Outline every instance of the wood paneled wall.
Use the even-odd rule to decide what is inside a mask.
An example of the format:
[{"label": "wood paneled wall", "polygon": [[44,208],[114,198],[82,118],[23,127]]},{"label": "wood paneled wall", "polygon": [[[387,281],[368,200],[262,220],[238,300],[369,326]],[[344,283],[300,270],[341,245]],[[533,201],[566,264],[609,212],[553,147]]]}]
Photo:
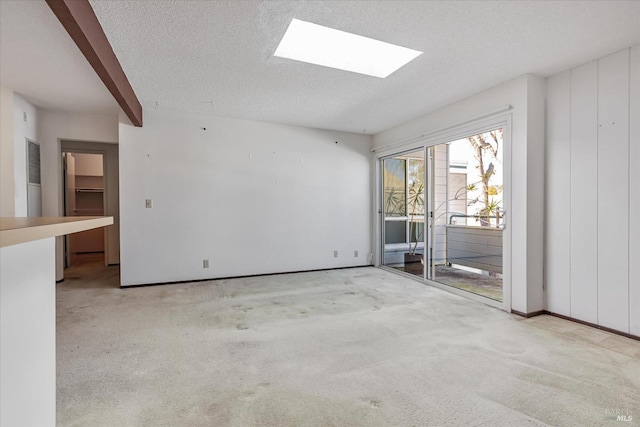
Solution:
[{"label": "wood paneled wall", "polygon": [[640,335],[640,226],[640,151],[639,124],[640,118],[639,49],[637,45],[548,78],[547,106],[545,233],[545,277],[547,310],[556,313],[635,335]]}]

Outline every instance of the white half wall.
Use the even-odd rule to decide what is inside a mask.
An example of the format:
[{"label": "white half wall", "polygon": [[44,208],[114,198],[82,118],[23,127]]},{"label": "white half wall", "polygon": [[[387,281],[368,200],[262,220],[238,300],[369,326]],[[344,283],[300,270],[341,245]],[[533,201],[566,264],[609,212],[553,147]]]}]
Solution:
[{"label": "white half wall", "polygon": [[[370,264],[370,136],[265,123],[188,114],[145,111],[145,126],[137,129],[121,118],[119,141],[120,156],[121,256],[121,280],[122,286],[364,265]],[[145,208],[145,199],[152,199],[152,209]],[[203,268],[204,259],[209,259],[210,269]]]},{"label": "white half wall", "polygon": [[54,237],[0,248],[0,396],[0,426],[54,426],[56,421],[56,332],[55,290]]},{"label": "white half wall", "polygon": [[546,219],[546,282],[548,290],[548,310],[554,312],[623,332],[640,336],[640,280],[639,225],[640,151],[639,146],[640,62],[637,45],[548,78],[548,89]]},{"label": "white half wall", "polygon": [[[537,76],[525,75],[375,135],[372,144],[380,150],[380,154],[393,149],[385,147],[447,128],[447,136],[457,133],[460,138],[472,133],[474,124],[448,127],[455,124],[496,110],[507,105],[511,105],[511,176],[505,175],[505,191],[511,198],[511,210],[507,213],[511,236],[510,265],[504,265],[511,276],[511,309],[526,314],[544,310],[543,267],[543,239],[544,143],[544,119],[546,91],[546,79]],[[430,137],[434,142],[446,142],[451,139],[437,141],[438,135]],[[404,144],[403,150],[412,147]]]}]

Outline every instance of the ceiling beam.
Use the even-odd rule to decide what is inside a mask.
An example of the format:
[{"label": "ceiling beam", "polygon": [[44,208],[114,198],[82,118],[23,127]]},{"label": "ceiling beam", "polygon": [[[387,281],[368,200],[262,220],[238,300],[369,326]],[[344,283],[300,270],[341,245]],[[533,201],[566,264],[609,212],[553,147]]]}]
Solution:
[{"label": "ceiling beam", "polygon": [[83,54],[132,123],[137,127],[141,127],[143,114],[142,107],[133,90],[88,0],[45,0],[51,9]]}]

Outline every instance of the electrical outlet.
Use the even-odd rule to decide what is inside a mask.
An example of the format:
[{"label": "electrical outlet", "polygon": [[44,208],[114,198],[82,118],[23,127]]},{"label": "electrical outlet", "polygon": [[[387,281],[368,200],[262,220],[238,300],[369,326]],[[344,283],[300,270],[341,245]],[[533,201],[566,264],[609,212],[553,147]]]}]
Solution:
[{"label": "electrical outlet", "polygon": [[203,268],[209,268],[210,266],[209,261],[208,259],[204,259],[203,262]]},{"label": "electrical outlet", "polygon": [[338,256],[338,251],[336,250],[334,250],[334,258],[337,258]]},{"label": "electrical outlet", "polygon": [[359,255],[358,251],[356,250],[354,250],[354,256],[356,259]]},{"label": "electrical outlet", "polygon": [[145,202],[145,208],[152,208],[152,199],[146,199]]}]

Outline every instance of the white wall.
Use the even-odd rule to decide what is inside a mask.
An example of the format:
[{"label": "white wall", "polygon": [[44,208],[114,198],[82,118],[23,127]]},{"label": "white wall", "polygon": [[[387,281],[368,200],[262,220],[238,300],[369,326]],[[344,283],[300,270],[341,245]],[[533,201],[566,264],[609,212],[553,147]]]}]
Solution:
[{"label": "white wall", "polygon": [[[123,286],[141,284],[363,265],[369,264],[371,203],[369,185],[371,136],[367,136],[258,122],[173,113],[146,111],[144,128],[135,128],[122,119],[120,126],[121,236],[121,278]],[[152,209],[145,209],[145,198],[154,200]],[[203,269],[203,259],[210,259],[210,269]],[[334,250],[339,250],[339,257],[334,259]],[[360,257],[353,257],[356,249]]]},{"label": "white wall", "polygon": [[640,139],[639,135],[640,75],[639,45],[629,48],[550,77],[548,86],[546,218],[546,281],[548,292],[547,307],[549,311],[628,333],[640,335],[640,246],[640,201]]},{"label": "white wall", "polygon": [[[428,134],[453,124],[493,111],[508,104],[512,106],[511,117],[511,143],[510,152],[505,151],[505,158],[511,153],[511,174],[509,182],[509,171],[505,171],[505,198],[511,196],[511,208],[507,218],[511,234],[510,265],[504,265],[511,275],[511,308],[522,313],[532,313],[544,309],[543,270],[543,248],[542,243],[543,225],[544,151],[544,109],[546,93],[546,82],[543,78],[527,75],[515,79],[375,135],[372,143],[381,150],[377,154],[384,153],[385,147],[424,134]],[[464,137],[466,132],[473,132],[475,124],[457,126],[458,137]],[[439,141],[435,135],[432,142]],[[410,144],[403,147],[409,149]]]},{"label": "white wall", "polygon": [[[529,76],[527,80],[527,116],[526,157],[522,158],[523,151],[521,145],[524,141],[513,142],[511,173],[512,181],[511,189],[513,202],[511,207],[510,220],[513,228],[512,247],[513,260],[517,260],[518,264],[512,263],[514,273],[513,282],[521,280],[518,268],[524,264],[526,269],[526,284],[528,313],[542,311],[545,307],[544,276],[544,220],[545,145],[546,104],[547,78]],[[526,245],[515,239],[525,238]],[[518,282],[518,291],[522,288]]]},{"label": "white wall", "polygon": [[629,116],[630,120],[629,127],[629,234],[629,308],[629,332],[640,337],[640,262],[636,261],[640,259],[640,190],[640,166],[640,118],[640,45],[635,45],[630,51],[630,101]]},{"label": "white wall", "polygon": [[14,180],[15,202],[14,208],[16,217],[26,217],[28,213],[27,172],[27,150],[26,139],[39,143],[37,129],[39,117],[39,112],[37,108],[18,94],[14,92],[13,101],[13,110],[14,114],[13,118],[14,162]]},{"label": "white wall", "polygon": [[56,337],[55,292],[54,237],[0,248],[0,396],[0,426],[54,426],[56,419]]},{"label": "white wall", "polygon": [[103,177],[103,156],[98,154],[75,153],[71,155],[75,156],[75,175],[86,176]]},{"label": "white wall", "polygon": [[[43,216],[62,216],[64,212],[63,199],[62,170],[62,163],[60,153],[60,139],[82,141],[113,143],[118,143],[118,116],[83,114],[41,110],[40,121],[38,128],[38,140],[41,145],[42,189]],[[107,234],[114,242],[110,247],[116,252],[107,254],[109,264],[119,262],[119,230],[116,218],[113,226],[107,227]],[[64,271],[64,258],[63,237],[58,237],[56,243],[56,280],[62,280]],[[117,174],[110,174],[114,176],[117,183]]]},{"label": "white wall", "polygon": [[15,216],[15,191],[14,174],[13,123],[14,118],[13,109],[13,91],[7,87],[0,86],[0,217],[11,217]]}]

